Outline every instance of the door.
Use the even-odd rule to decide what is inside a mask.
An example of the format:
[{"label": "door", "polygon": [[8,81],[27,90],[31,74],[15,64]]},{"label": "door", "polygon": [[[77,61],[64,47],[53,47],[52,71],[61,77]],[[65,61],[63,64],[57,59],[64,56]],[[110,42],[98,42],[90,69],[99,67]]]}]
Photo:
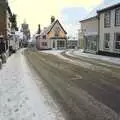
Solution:
[{"label": "door", "polygon": [[55,41],[53,39],[53,48],[55,48]]}]

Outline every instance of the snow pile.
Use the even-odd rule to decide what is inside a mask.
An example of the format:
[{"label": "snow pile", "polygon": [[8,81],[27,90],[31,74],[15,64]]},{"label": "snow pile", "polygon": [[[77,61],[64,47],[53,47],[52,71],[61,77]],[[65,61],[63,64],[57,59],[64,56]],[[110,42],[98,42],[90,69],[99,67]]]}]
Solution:
[{"label": "snow pile", "polygon": [[73,51],[73,55],[86,57],[89,58],[91,58],[99,60],[106,61],[111,63],[118,64],[120,65],[120,58],[111,57],[99,55],[96,55],[87,53],[83,53],[83,50],[76,50],[78,51]]}]

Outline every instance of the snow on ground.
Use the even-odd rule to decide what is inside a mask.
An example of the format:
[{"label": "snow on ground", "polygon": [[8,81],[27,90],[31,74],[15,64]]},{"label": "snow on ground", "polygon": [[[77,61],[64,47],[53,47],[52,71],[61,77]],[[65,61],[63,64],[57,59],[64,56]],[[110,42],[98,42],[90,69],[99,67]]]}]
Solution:
[{"label": "snow on ground", "polygon": [[[116,64],[119,64],[120,66],[120,58],[112,57],[105,56],[92,54],[87,53],[83,53],[83,50],[75,50],[75,52],[74,50],[72,54],[78,56],[81,56],[94,59],[105,61]],[[70,55],[71,55],[70,53],[69,55],[69,51],[68,52],[69,56]]]},{"label": "snow on ground", "polygon": [[70,60],[71,59],[66,58],[60,54],[66,50],[44,50],[39,52],[50,54],[52,54],[62,59],[66,60]]},{"label": "snow on ground", "polygon": [[[7,64],[3,65],[3,69],[1,70],[0,71],[0,120],[64,120],[64,118],[59,108],[54,102],[52,98],[49,94],[48,90],[47,90],[42,82],[35,72],[31,70],[27,64],[23,54],[21,54],[21,51],[17,51],[19,52],[15,54],[9,58]],[[37,85],[35,81],[39,82],[37,83]]]},{"label": "snow on ground", "polygon": [[[45,51],[40,51],[40,52],[48,54],[52,54],[60,58],[61,59],[62,59],[69,63],[73,63],[71,64],[82,66],[84,68],[86,68],[92,70],[96,70],[102,72],[106,71],[108,72],[112,72],[110,69],[105,67],[93,65],[92,63],[84,61],[75,60],[68,58],[67,58],[62,55],[61,56],[61,52],[65,51],[63,50],[43,50]],[[66,54],[73,57],[79,57],[81,56],[93,59],[97,59],[97,56],[99,57],[99,61],[100,59],[101,61],[101,57],[108,58],[106,59],[104,60],[102,59],[104,61],[106,60],[106,62],[109,57],[90,54],[86,53],[85,52],[84,54],[82,49],[78,50],[70,49],[66,51]],[[100,65],[104,65],[110,67],[114,67],[119,68],[119,66],[115,65],[110,65],[109,63],[107,64],[108,63],[99,62]],[[115,59],[112,57],[109,58],[111,58]],[[111,62],[114,63],[114,62],[115,61]],[[118,57],[117,59],[119,59]]]},{"label": "snow on ground", "polygon": [[50,54],[57,55],[58,55],[65,50],[42,50],[44,51],[39,51],[42,52]]}]

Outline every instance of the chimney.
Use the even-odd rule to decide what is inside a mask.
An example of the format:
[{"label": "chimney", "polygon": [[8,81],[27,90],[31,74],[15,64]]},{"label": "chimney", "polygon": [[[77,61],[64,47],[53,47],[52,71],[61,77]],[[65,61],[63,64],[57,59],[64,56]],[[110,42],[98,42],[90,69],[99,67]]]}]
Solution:
[{"label": "chimney", "polygon": [[53,16],[51,16],[51,24],[55,21],[55,17]]},{"label": "chimney", "polygon": [[41,27],[39,23],[38,28],[37,34],[40,34],[41,32]]}]

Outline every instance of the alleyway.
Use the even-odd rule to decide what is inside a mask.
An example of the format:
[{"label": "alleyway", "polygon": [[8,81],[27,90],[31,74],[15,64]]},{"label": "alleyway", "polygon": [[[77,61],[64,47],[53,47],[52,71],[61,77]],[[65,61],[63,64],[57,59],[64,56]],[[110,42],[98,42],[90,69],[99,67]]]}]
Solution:
[{"label": "alleyway", "polygon": [[[30,69],[24,57],[25,56],[21,54],[24,52],[19,51],[18,52],[9,58],[7,64],[4,65],[2,70],[0,70],[0,120],[64,120],[63,116],[58,107],[54,102],[52,98],[49,94],[48,91],[41,81],[41,80],[32,69]],[[37,86],[36,84],[37,82]]]}]

